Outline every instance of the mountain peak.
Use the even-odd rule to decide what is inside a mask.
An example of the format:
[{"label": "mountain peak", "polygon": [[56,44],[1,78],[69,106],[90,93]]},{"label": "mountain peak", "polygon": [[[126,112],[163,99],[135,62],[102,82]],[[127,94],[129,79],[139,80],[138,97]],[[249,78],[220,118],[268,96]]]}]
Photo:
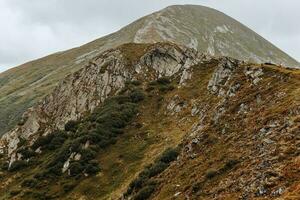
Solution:
[{"label": "mountain peak", "polygon": [[61,52],[23,64],[23,65],[0,74],[0,102],[2,106],[0,116],[0,136],[16,125],[22,114],[27,108],[33,105],[52,89],[67,75],[80,69],[92,58],[104,51],[118,46],[125,43],[145,43],[170,42],[189,47],[213,56],[227,56],[246,61],[262,63],[269,62],[279,64],[290,67],[297,67],[299,63],[267,41],[251,30],[230,17],[214,9],[202,6],[194,5],[174,5],[146,16],[132,23],[116,32],[91,42],[80,47]]},{"label": "mountain peak", "polygon": [[130,26],[134,26],[138,25],[139,27],[135,34],[133,41],[139,43],[151,43],[161,41],[169,41],[181,44],[215,56],[228,56],[243,60],[260,63],[271,62],[288,66],[296,66],[299,64],[295,60],[283,52],[263,38],[245,26],[223,13],[211,8],[197,5],[173,5],[142,18],[142,21],[135,22]]}]

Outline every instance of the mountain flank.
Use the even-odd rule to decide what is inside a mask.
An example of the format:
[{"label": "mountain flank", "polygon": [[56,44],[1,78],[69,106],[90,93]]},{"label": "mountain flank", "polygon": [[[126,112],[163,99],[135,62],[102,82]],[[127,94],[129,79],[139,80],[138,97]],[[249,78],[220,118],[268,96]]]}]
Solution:
[{"label": "mountain flank", "polygon": [[172,43],[139,44],[130,43],[103,52],[90,60],[76,72],[68,76],[36,105],[26,111],[17,126],[3,136],[0,141],[1,152],[0,199],[133,199],[137,200],[146,199],[299,199],[299,178],[300,82],[300,69],[285,68],[272,64],[255,64],[224,56],[218,57],[204,54],[194,49]]},{"label": "mountain flank", "polygon": [[220,12],[213,9],[201,6],[191,5],[180,5],[176,6],[171,6],[142,18],[132,23],[118,31],[77,48],[53,54],[40,59],[29,62],[0,74],[0,136],[7,132],[15,126],[21,118],[22,114],[30,107],[34,105],[52,90],[61,81],[68,75],[80,69],[88,63],[90,59],[99,55],[104,51],[118,46],[122,44],[134,42],[141,43],[171,42],[193,48],[202,53],[209,54],[213,56],[227,56],[242,60],[258,63],[262,63],[269,62],[279,64],[288,67],[298,67],[299,63],[270,43],[248,28],[230,17]]}]

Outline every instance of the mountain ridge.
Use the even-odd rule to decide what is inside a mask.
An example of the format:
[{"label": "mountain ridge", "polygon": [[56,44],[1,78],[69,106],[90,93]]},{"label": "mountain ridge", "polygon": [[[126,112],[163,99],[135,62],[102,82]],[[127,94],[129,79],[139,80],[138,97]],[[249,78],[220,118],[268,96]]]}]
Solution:
[{"label": "mountain ridge", "polygon": [[155,44],[127,44],[108,50],[92,59],[78,71],[68,76],[47,96],[25,114],[17,127],[1,138],[0,175],[0,197],[4,199],[78,199],[183,199],[187,198],[226,199],[299,198],[299,188],[299,148],[297,150],[300,113],[299,82],[300,71],[296,69],[287,69],[276,65],[248,63],[227,57],[214,57],[200,53],[193,49],[171,43],[157,43]]}]

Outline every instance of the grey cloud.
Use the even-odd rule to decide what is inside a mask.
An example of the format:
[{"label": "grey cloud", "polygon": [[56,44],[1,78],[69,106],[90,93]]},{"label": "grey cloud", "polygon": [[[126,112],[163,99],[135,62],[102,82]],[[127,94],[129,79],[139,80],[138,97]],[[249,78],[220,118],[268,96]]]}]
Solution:
[{"label": "grey cloud", "polygon": [[172,4],[198,4],[212,7],[229,15],[246,25],[300,61],[300,27],[297,21],[300,17],[298,10],[300,6],[300,2],[296,0],[287,0],[283,1],[279,0],[247,0],[243,1],[237,0],[228,0],[224,1],[216,0],[127,0],[125,1],[117,0],[51,0],[47,1],[37,0],[0,0],[0,71],[39,57],[58,51],[74,47],[90,41],[115,31],[135,20],[143,16]]}]

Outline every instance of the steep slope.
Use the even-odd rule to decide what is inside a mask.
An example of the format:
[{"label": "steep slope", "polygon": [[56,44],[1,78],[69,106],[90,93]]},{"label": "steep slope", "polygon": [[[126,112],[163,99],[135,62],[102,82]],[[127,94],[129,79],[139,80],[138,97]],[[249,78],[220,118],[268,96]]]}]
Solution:
[{"label": "steep slope", "polygon": [[300,65],[293,59],[261,37],[238,22],[220,12],[206,7],[189,5],[182,6],[172,6],[142,18],[125,27],[119,31],[77,48],[55,54],[33,61],[12,69],[0,74],[0,135],[6,132],[15,125],[25,110],[34,104],[53,89],[55,85],[67,75],[75,71],[84,66],[89,59],[108,49],[116,47],[122,44],[131,42],[144,43],[150,43],[162,41],[169,41],[195,48],[201,52],[219,56],[228,56],[244,60],[248,60],[256,62],[271,62],[292,67]]},{"label": "steep slope", "polygon": [[157,44],[129,44],[107,51],[91,60],[88,65],[65,79],[37,105],[27,112],[17,127],[2,137],[1,142],[2,155],[1,160],[2,168],[0,176],[0,199],[123,199],[202,199],[274,199],[278,198],[299,199],[299,181],[300,89],[300,71],[296,69],[287,69],[272,65],[246,63],[227,57],[213,57],[202,54],[194,50],[168,43]]}]

